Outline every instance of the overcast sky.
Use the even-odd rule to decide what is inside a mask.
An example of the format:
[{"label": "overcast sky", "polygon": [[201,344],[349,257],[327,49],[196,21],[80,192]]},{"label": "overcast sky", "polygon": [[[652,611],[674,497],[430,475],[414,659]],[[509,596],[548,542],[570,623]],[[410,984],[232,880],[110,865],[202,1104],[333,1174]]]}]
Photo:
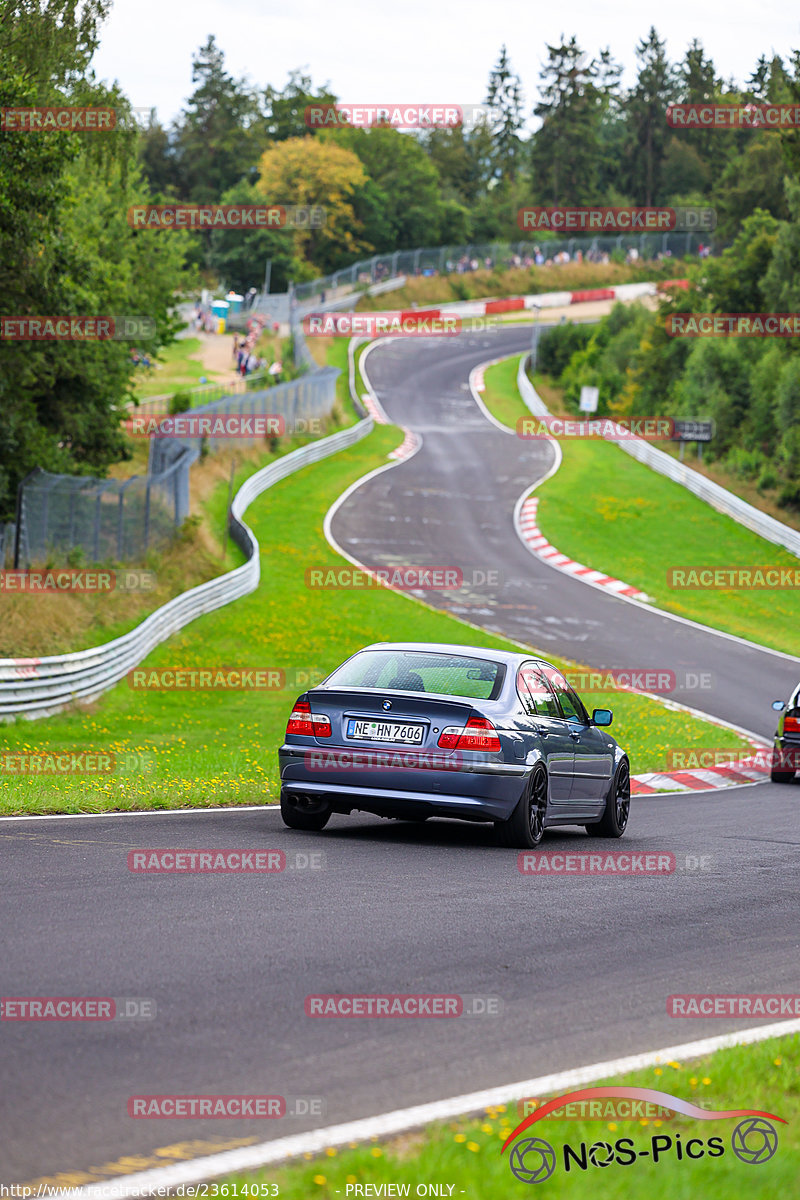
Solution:
[{"label": "overcast sky", "polygon": [[342,101],[359,102],[479,104],[484,100],[488,75],[504,42],[508,47],[513,69],[522,77],[527,112],[537,98],[538,77],[547,46],[575,33],[582,48],[593,54],[606,45],[624,66],[626,83],[633,79],[635,45],[654,23],[673,60],[681,57],[693,37],[700,39],[722,77],[745,81],[760,54],[787,54],[800,45],[800,13],[790,0],[674,0],[669,4],[634,5],[628,0],[584,0],[544,5],[525,0],[447,0],[403,0],[402,4],[371,0],[296,0],[280,4],[264,0],[115,0],[93,65],[100,78],[119,81],[134,107],[156,107],[163,124],[173,120],[191,93],[191,56],[211,32],[224,52],[229,73],[282,89],[291,68],[306,67],[316,86],[328,82]]}]

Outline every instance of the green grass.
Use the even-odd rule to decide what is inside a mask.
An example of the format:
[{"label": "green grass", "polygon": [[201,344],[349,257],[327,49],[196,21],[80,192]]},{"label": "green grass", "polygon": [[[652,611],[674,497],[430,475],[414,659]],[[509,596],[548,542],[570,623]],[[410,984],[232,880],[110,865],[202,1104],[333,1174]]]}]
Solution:
[{"label": "green grass", "polygon": [[516,379],[519,361],[522,356],[518,354],[508,358],[486,370],[484,378],[485,390],[480,394],[486,406],[495,418],[510,427],[515,427],[518,417],[529,413],[520,398],[516,386]]},{"label": "green grass", "polygon": [[[336,382],[337,412],[347,415],[339,424],[350,425],[361,419],[356,413],[350,393],[348,351],[350,340],[345,338],[329,338],[326,350],[326,366],[339,368],[340,372]],[[355,357],[356,369],[356,392],[360,395],[365,388],[359,368],[361,354],[366,347],[357,348]]]},{"label": "green grass", "polygon": [[[198,386],[202,378],[214,381],[218,375],[205,368],[201,361],[189,356],[198,354],[202,344],[198,337],[180,338],[158,352],[158,363],[153,369],[138,368],[134,376],[134,394],[141,399]],[[236,365],[231,358],[231,368]]]},{"label": "green grass", "polygon": [[[646,1197],[650,1200],[730,1200],[737,1197],[764,1200],[796,1194],[800,1152],[800,1038],[796,1035],[724,1050],[699,1060],[668,1064],[600,1082],[657,1089],[709,1109],[755,1109],[773,1113],[788,1123],[774,1122],[779,1144],[774,1156],[764,1164],[746,1164],[733,1154],[730,1140],[737,1118],[698,1122],[682,1116],[660,1123],[646,1120],[586,1121],[544,1119],[520,1136],[520,1141],[533,1136],[547,1140],[556,1152],[556,1167],[550,1178],[542,1182],[542,1194],[551,1197]],[[240,1195],[243,1184],[266,1183],[278,1185],[281,1200],[333,1200],[346,1197],[348,1185],[408,1184],[413,1198],[420,1183],[454,1184],[451,1196],[479,1200],[518,1199],[530,1187],[511,1175],[508,1151],[500,1153],[502,1143],[521,1119],[515,1104],[488,1110],[482,1117],[441,1123],[383,1144],[374,1141],[262,1171],[229,1177],[218,1184],[236,1184]],[[566,1143],[578,1153],[580,1145],[628,1137],[636,1150],[652,1150],[651,1137],[672,1137],[672,1147],[657,1161],[639,1156],[632,1165],[564,1169],[563,1147]],[[684,1149],[691,1138],[721,1137],[725,1153],[715,1158],[676,1157],[677,1133]]]},{"label": "green grass", "polygon": [[[628,456],[619,446],[606,442],[560,438],[564,461],[556,474],[537,490],[539,527],[551,543],[569,557],[641,589],[662,609],[791,654],[800,654],[800,589],[678,589],[668,586],[668,571],[674,568],[721,566],[798,568],[798,559],[723,515],[685,489]],[[530,414],[517,394],[511,362],[487,369],[484,401],[497,418],[514,427],[518,416]]]},{"label": "green grass", "polygon": [[[89,712],[83,709],[32,723],[23,720],[0,728],[0,747],[10,751],[110,750],[129,765],[111,774],[63,777],[5,775],[0,800],[0,813],[80,812],[261,803],[278,799],[277,751],[293,699],[364,643],[383,640],[425,640],[509,648],[511,644],[387,589],[327,591],[305,588],[304,575],[307,567],[342,565],[322,536],[322,522],[329,505],[352,482],[382,463],[402,438],[397,427],[382,426],[356,446],[287,478],[256,500],[246,516],[261,545],[262,581],[255,593],[192,623],[148,656],[147,669],[239,667],[304,673],[281,691],[195,692],[141,691],[122,683],[101,698]],[[634,772],[663,769],[667,747],[738,747],[744,743],[734,734],[631,693],[594,694],[592,704],[615,708],[614,734],[629,751]],[[219,492],[214,501],[216,517],[223,516],[225,497]]]}]

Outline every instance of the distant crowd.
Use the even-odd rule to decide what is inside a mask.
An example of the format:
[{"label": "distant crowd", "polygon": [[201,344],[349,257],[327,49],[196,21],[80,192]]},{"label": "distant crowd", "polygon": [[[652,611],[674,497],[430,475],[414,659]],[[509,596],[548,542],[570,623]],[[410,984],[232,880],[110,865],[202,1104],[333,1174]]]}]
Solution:
[{"label": "distant crowd", "polygon": [[[495,258],[489,255],[479,257],[465,254],[456,259],[446,259],[441,274],[467,273],[480,270],[507,269],[529,269],[535,266],[593,263],[607,265],[611,262],[610,252],[593,248],[586,251],[577,248],[572,254],[565,249],[556,252],[550,257],[545,257],[545,252],[539,245],[533,245],[530,252]],[[373,276],[368,271],[359,274],[359,282],[380,282],[391,275],[389,263],[381,262],[376,265]],[[431,277],[440,275],[438,267],[427,265],[402,271],[406,275]],[[639,250],[632,246],[626,252],[625,261],[629,264],[640,260]],[[673,258],[672,252],[667,250],[653,255],[653,262]],[[700,244],[697,252],[700,258],[711,255],[711,247]]]}]

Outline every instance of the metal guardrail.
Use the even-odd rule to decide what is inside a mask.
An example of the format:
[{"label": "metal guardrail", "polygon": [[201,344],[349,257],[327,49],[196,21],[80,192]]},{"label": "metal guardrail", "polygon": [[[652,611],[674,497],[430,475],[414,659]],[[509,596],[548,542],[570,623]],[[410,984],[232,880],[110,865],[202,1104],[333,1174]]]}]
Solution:
[{"label": "metal guardrail", "polygon": [[[800,532],[788,526],[744,501],[739,497],[640,438],[626,438],[617,442],[623,451],[652,469],[679,484],[720,512],[774,544],[781,546],[800,558]],[[528,356],[522,355],[517,376],[517,386],[523,401],[535,416],[549,416],[549,411],[528,378],[526,371]]]},{"label": "metal guardrail", "polygon": [[232,502],[229,519],[231,535],[247,557],[247,562],[231,571],[177,596],[152,613],[132,631],[99,647],[41,659],[0,659],[0,718],[22,715],[32,718],[49,716],[75,701],[90,701],[119,682],[159,644],[197,618],[254,591],[260,580],[259,546],[254,534],[243,520],[244,513],[253,500],[274,484],[300,469],[355,444],[373,429],[373,419],[367,418],[349,428],[296,450],[257,472],[245,481]]},{"label": "metal guardrail", "polygon": [[618,444],[629,455],[684,487],[716,509],[770,542],[783,547],[796,556],[800,556],[800,531],[795,530],[746,502],[736,495],[643,440],[638,439],[622,440]]},{"label": "metal guardrail", "polygon": [[356,411],[360,416],[364,417],[368,415],[366,407],[358,393],[357,380],[358,369],[356,361],[356,356],[359,348],[370,339],[362,337],[354,337],[349,339],[348,346],[348,383],[351,400]]},{"label": "metal guardrail", "polygon": [[549,416],[549,411],[527,376],[527,364],[529,360],[529,355],[523,354],[520,359],[517,375],[517,388],[524,402],[534,416]]}]

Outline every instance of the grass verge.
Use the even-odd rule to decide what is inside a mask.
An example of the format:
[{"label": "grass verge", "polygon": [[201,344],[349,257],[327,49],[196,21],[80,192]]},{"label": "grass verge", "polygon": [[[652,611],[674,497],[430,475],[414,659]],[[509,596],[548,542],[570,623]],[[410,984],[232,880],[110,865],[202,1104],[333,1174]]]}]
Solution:
[{"label": "grass verge", "polygon": [[[402,439],[397,427],[381,426],[359,444],[278,483],[253,504],[247,518],[260,543],[262,579],[257,592],[192,623],[152,653],[143,665],[148,671],[237,668],[285,672],[285,687],[273,690],[205,691],[139,690],[123,682],[91,706],[33,723],[21,720],[0,730],[3,750],[33,753],[105,751],[115,756],[115,769],[106,774],[56,776],[4,774],[0,813],[87,812],[264,803],[278,799],[277,755],[290,705],[298,694],[328,673],[359,646],[380,640],[420,640],[511,648],[511,644],[386,588],[330,591],[306,588],[305,573],[311,567],[342,566],[322,535],[322,522],[331,503],[350,483],[381,464]],[[632,693],[596,693],[593,705],[614,707],[614,733],[630,754],[633,772],[664,769],[668,747],[743,746],[737,735]]]},{"label": "grass verge", "polygon": [[[94,564],[85,569],[114,573],[118,577],[145,571],[147,587],[129,591],[118,588],[95,592],[3,593],[0,632],[0,657],[43,657],[81,650],[107,642],[129,631],[160,606],[181,593],[236,567],[244,560],[234,542],[225,536],[230,479],[233,467],[233,494],[247,477],[310,440],[304,435],[282,438],[274,452],[265,445],[222,450],[193,465],[190,478],[190,507],[193,514],[175,534],[173,541],[161,551],[149,553],[140,563],[120,565],[114,563]],[[327,425],[326,434],[353,422],[351,405],[345,413],[337,407]],[[62,563],[35,564],[35,570],[46,570]]]},{"label": "grass verge", "polygon": [[[553,545],[573,559],[641,589],[667,611],[791,654],[800,654],[800,589],[691,589],[670,587],[668,572],[676,568],[730,567],[797,567],[797,557],[767,541],[712,508],[684,488],[628,456],[620,447],[607,442],[560,438],[564,462],[554,476],[537,489],[539,528]],[[530,415],[517,393],[515,380],[518,357],[487,369],[484,401],[496,417],[513,428],[519,415]],[[561,411],[557,390],[536,380],[537,389],[553,412]]]},{"label": "grass verge", "polygon": [[[546,1140],[555,1151],[555,1168],[546,1183],[546,1196],[624,1198],[634,1195],[654,1200],[701,1196],[706,1200],[725,1200],[746,1195],[749,1200],[766,1200],[795,1192],[800,1154],[800,1037],[792,1035],[744,1047],[725,1049],[698,1060],[670,1063],[595,1083],[657,1089],[711,1110],[758,1109],[783,1118],[787,1124],[773,1123],[779,1141],[774,1156],[762,1163],[747,1163],[733,1153],[731,1139],[738,1119],[694,1120],[679,1115],[665,1119],[587,1120],[545,1118],[521,1135],[515,1146],[534,1136]],[[500,1146],[523,1117],[515,1104],[489,1109],[479,1117],[437,1124],[381,1144],[376,1140],[292,1162],[285,1167],[232,1176],[218,1183],[234,1185],[241,1196],[243,1185],[275,1184],[282,1200],[326,1199],[359,1195],[417,1195],[420,1185],[444,1184],[444,1190],[433,1195],[469,1196],[470,1200],[516,1200],[527,1186],[510,1172],[509,1149],[501,1155]],[[588,1156],[595,1142],[614,1144],[628,1137],[637,1156],[634,1162],[593,1166]],[[570,1170],[565,1171],[565,1144],[582,1160],[581,1143],[585,1148],[587,1168],[583,1169],[569,1156]],[[709,1157],[709,1138],[719,1138],[724,1152]],[[752,1134],[744,1141],[747,1149],[758,1147],[758,1137]],[[533,1169],[542,1161],[534,1154],[522,1162]],[[597,1156],[603,1165],[610,1152],[598,1147]],[[660,1138],[655,1161],[652,1138]],[[379,1188],[395,1184],[394,1192]]]}]

